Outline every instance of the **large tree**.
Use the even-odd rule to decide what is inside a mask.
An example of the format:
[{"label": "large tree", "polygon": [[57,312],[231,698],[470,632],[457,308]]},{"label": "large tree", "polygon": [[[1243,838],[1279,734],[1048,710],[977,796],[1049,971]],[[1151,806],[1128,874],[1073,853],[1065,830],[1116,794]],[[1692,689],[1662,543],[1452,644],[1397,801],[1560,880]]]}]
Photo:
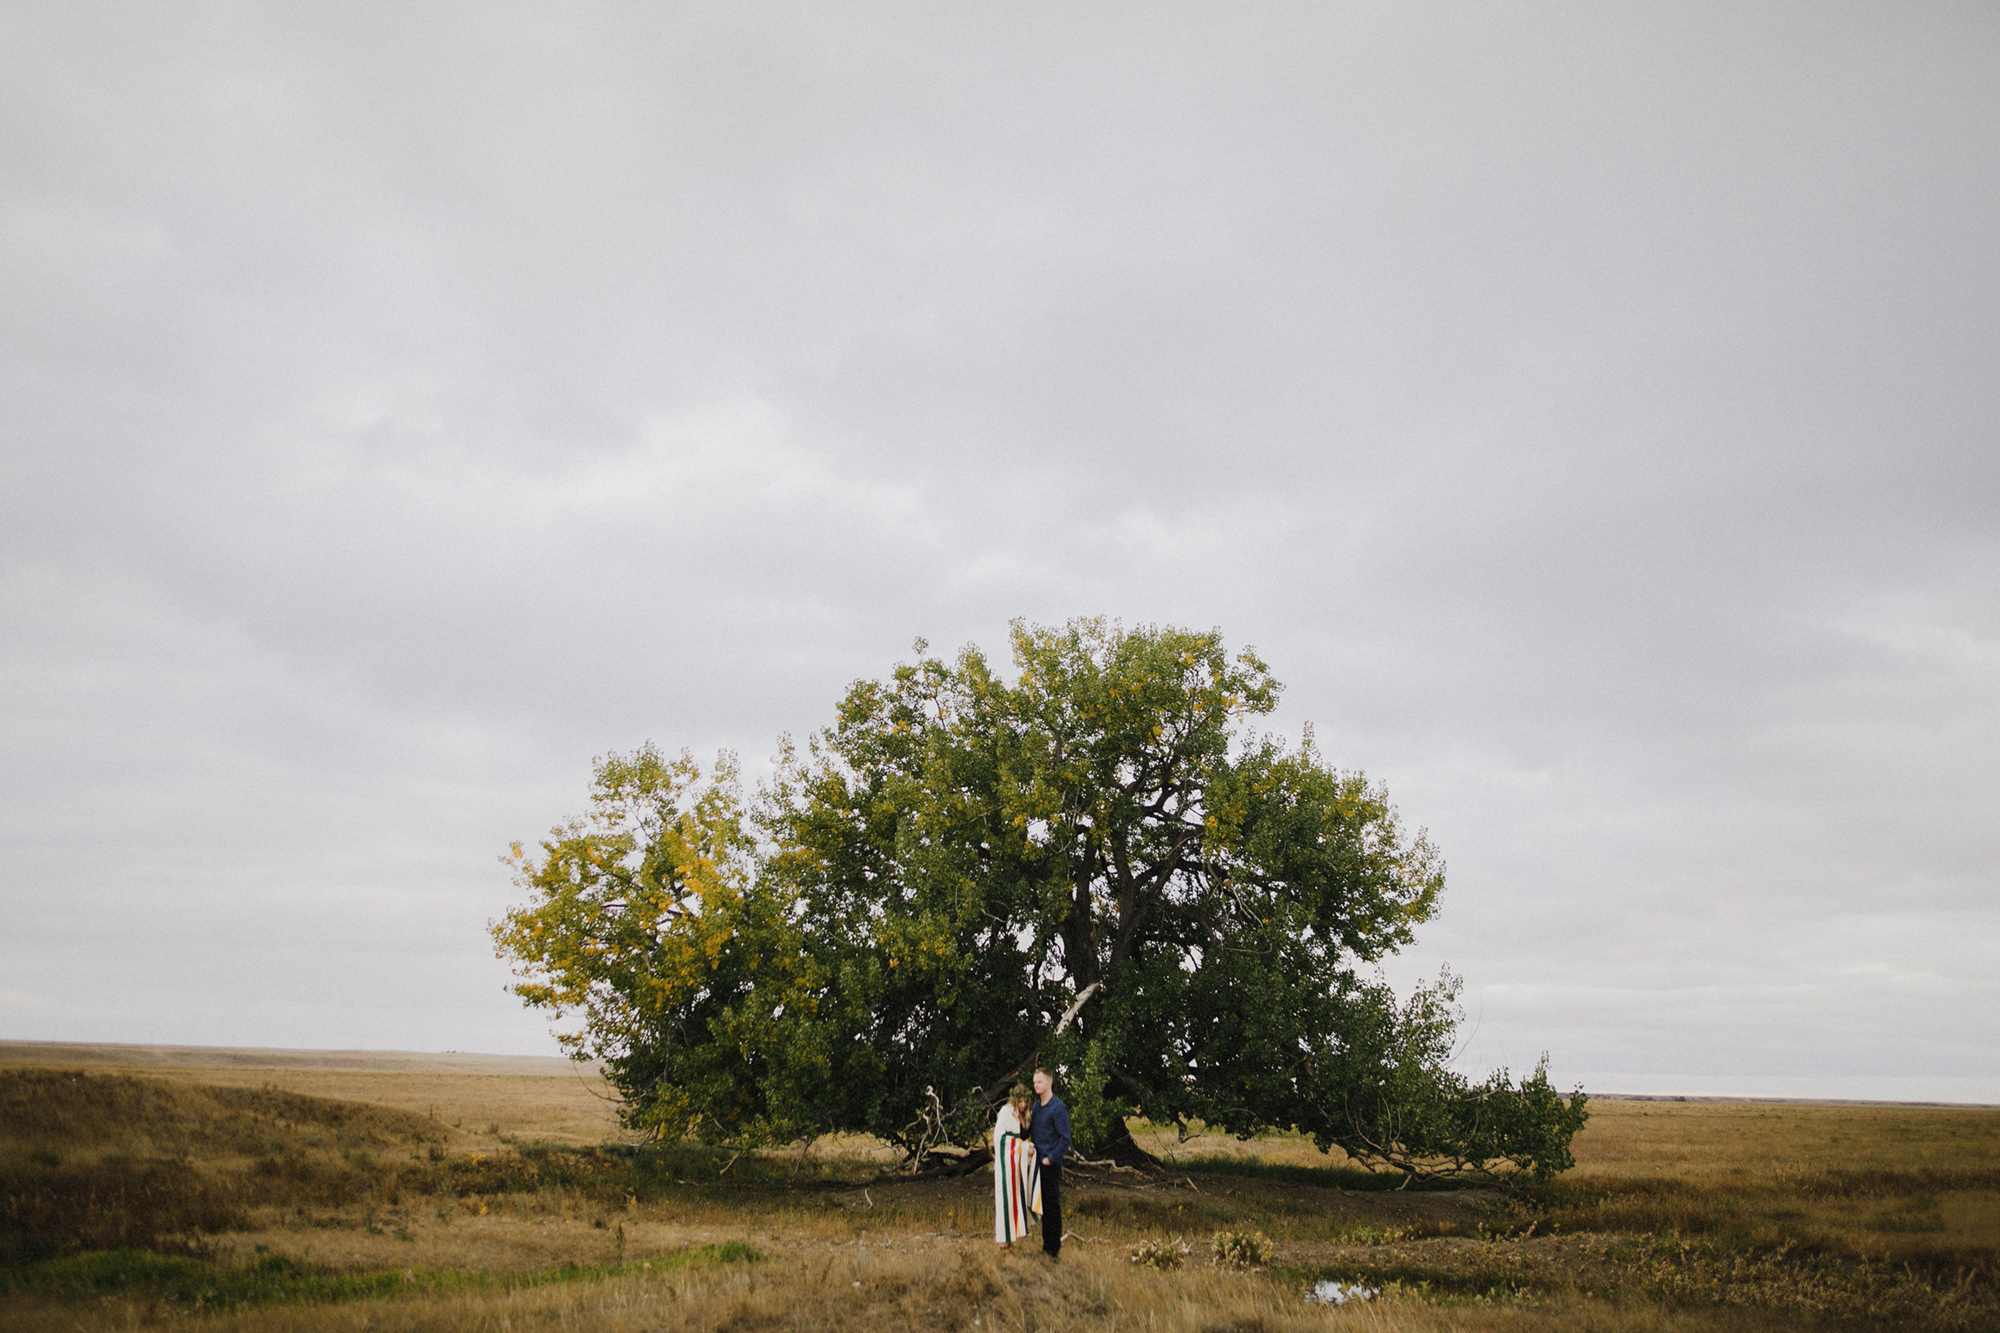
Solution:
[{"label": "large tree", "polygon": [[1296,748],[1247,726],[1274,708],[1280,687],[1253,652],[1228,655],[1217,633],[1116,627],[1088,619],[1055,629],[1015,625],[1011,683],[970,647],[949,662],[931,655],[850,688],[831,727],[783,753],[777,776],[747,817],[728,768],[705,783],[688,759],[671,766],[650,750],[600,765],[596,822],[559,828],[536,858],[515,849],[522,884],[536,899],[494,927],[502,950],[524,968],[523,999],[584,1019],[565,1039],[576,1053],[605,1059],[634,1124],[657,1132],[761,1142],[841,1129],[883,1134],[918,1155],[942,1137],[977,1143],[992,1101],[1032,1061],[1060,1066],[1080,1141],[1091,1149],[1133,1153],[1123,1117],[1253,1131],[1283,1125],[1403,1170],[1478,1169],[1501,1159],[1547,1171],[1565,1166],[1583,1099],[1556,1099],[1541,1070],[1516,1088],[1503,1074],[1475,1087],[1449,1071],[1452,982],[1402,1004],[1358,969],[1405,943],[1436,908],[1444,868],[1424,836],[1406,832],[1379,786],[1325,764],[1308,734]]}]

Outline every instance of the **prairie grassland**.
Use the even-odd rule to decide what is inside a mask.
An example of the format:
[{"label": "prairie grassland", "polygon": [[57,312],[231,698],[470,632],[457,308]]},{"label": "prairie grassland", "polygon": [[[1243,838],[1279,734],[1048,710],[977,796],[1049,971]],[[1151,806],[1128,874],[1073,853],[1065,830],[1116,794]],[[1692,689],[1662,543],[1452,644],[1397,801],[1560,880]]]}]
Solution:
[{"label": "prairie grassland", "polygon": [[1576,1144],[1579,1170],[1543,1197],[1554,1217],[1571,1225],[1715,1235],[1750,1232],[1753,1243],[1836,1248],[1854,1256],[1897,1263],[1973,1265],[2000,1255],[2000,1112],[1989,1109],[1799,1104],[1599,1102],[1592,1105],[1593,1119]]},{"label": "prairie grassland", "polygon": [[555,1144],[597,1144],[617,1139],[617,1122],[610,1089],[591,1067],[556,1058],[368,1052],[294,1052],[241,1049],[0,1042],[0,1068],[55,1069],[221,1087],[276,1090],[401,1110],[434,1122],[453,1145],[472,1150],[499,1148],[506,1139]]},{"label": "prairie grassland", "polygon": [[1704,1177],[1819,1170],[2000,1169],[2000,1112],[1981,1108],[1783,1103],[1749,1103],[1598,1100],[1591,1102],[1591,1121],[1573,1145],[1581,1171],[1593,1175]]},{"label": "prairie grassland", "polygon": [[[98,1329],[190,1315],[215,1328],[589,1328],[1150,1329],[1725,1330],[1777,1327],[2000,1328],[2000,1112],[1925,1108],[1599,1101],[1576,1146],[1580,1168],[1548,1186],[1499,1181],[1478,1189],[1397,1189],[1294,1136],[1150,1138],[1173,1169],[1157,1177],[1081,1169],[1066,1184],[1071,1239],[1060,1267],[992,1246],[988,1178],[883,1180],[880,1145],[854,1142],[744,1157],[690,1145],[634,1147],[586,1130],[605,1105],[576,1079],[491,1069],[164,1067],[104,1061],[91,1070],[0,1066],[0,1321],[9,1327]],[[1223,1230],[1268,1235],[1274,1258],[1256,1273],[1218,1267],[1206,1241]],[[1141,1240],[1186,1239],[1192,1255],[1176,1272],[1137,1267],[1128,1258]],[[1381,1294],[1337,1308],[1304,1300],[1314,1282],[1358,1283]]]},{"label": "prairie grassland", "polygon": [[[1612,1100],[1590,1102],[1590,1121],[1572,1144],[1580,1172],[1594,1176],[1710,1176],[1838,1167],[1848,1169],[1935,1167],[2000,1168],[2000,1110],[1974,1108],[1813,1103],[1752,1103]],[[1244,1142],[1223,1134],[1204,1134],[1182,1143],[1172,1131],[1138,1129],[1134,1136],[1161,1159],[1204,1161],[1225,1157],[1316,1166],[1347,1164],[1338,1149],[1323,1157],[1306,1136],[1275,1133]]]},{"label": "prairie grassland", "polygon": [[[1536,1298],[1446,1306],[1414,1299],[1365,1301],[1341,1307],[1308,1304],[1295,1287],[1256,1273],[1204,1268],[1165,1273],[1135,1269],[1114,1252],[1066,1252],[1061,1266],[1025,1254],[991,1255],[986,1248],[959,1245],[886,1254],[839,1254],[822,1258],[623,1274],[595,1281],[380,1299],[358,1306],[271,1306],[206,1314],[203,1328],[306,1333],[367,1328],[385,1333],[479,1330],[587,1329],[637,1333],[642,1330],[823,1330],[839,1333],[916,1329],[947,1333],[1082,1329],[1112,1333],[1309,1333],[1346,1329],[1391,1333],[1523,1333],[1554,1328],[1600,1333],[1727,1333],[1771,1327],[1760,1315],[1737,1310],[1674,1310],[1643,1302]],[[132,1302],[78,1304],[30,1299],[6,1309],[10,1327],[28,1332],[127,1327],[157,1321],[167,1312]]]}]

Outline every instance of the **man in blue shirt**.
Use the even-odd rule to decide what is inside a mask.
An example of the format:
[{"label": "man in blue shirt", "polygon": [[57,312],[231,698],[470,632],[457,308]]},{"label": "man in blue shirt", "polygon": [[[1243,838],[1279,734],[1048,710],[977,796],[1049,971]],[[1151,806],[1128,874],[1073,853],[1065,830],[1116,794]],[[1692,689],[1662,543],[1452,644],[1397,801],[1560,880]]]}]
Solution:
[{"label": "man in blue shirt", "polygon": [[1060,1187],[1062,1162],[1073,1144],[1067,1106],[1053,1094],[1053,1077],[1047,1069],[1037,1069],[1032,1078],[1038,1104],[1032,1114],[1031,1134],[1040,1160],[1043,1248],[1051,1260],[1058,1259],[1063,1235]]}]

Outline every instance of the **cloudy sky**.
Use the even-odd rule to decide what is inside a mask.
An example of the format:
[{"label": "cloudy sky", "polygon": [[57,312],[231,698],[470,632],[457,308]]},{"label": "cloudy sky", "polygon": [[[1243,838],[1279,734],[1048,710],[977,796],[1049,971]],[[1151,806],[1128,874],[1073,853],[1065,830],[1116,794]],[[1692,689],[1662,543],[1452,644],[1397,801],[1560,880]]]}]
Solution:
[{"label": "cloudy sky", "polygon": [[908,657],[912,639],[1002,650],[1011,617],[1211,625],[1263,654],[1288,686],[1276,724],[1379,780],[1449,858],[1443,914],[1388,973],[1403,986],[1447,963],[1466,978],[1467,1067],[1533,1064],[1593,1089],[2000,1100],[2000,9],[1983,4],[1267,5],[123,5],[18,1],[0,19],[0,1037],[544,1053],[554,1043],[504,990],[484,925],[520,898],[497,854],[583,806],[591,757],[648,740],[767,766],[778,736],[823,726],[844,684]]}]

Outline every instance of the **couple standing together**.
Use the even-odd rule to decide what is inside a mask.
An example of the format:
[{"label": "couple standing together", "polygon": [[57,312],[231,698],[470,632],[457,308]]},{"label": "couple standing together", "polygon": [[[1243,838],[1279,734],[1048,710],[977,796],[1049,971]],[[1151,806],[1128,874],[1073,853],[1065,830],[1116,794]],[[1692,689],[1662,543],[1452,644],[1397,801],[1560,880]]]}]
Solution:
[{"label": "couple standing together", "polygon": [[1063,1233],[1060,1196],[1061,1165],[1071,1146],[1071,1129],[1066,1105],[1053,1094],[1053,1078],[1047,1069],[1035,1070],[1032,1090],[1017,1084],[999,1111],[993,1132],[996,1241],[1005,1248],[1026,1235],[1035,1217],[1039,1214],[1043,1249],[1052,1260],[1058,1257]]}]

